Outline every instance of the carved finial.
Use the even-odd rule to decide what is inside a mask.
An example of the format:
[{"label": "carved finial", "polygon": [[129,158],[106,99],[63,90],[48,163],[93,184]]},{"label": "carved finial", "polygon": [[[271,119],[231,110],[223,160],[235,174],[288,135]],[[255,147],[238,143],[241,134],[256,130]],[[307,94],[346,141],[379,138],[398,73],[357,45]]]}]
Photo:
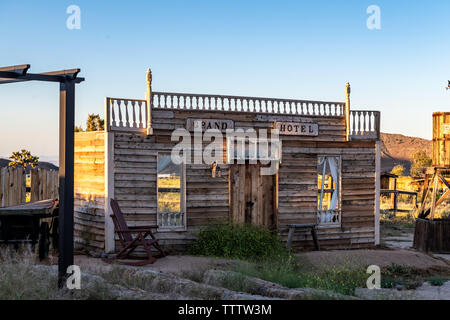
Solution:
[{"label": "carved finial", "polygon": [[151,85],[152,81],[152,75],[151,70],[149,67],[146,74],[147,85],[146,94],[146,110],[147,116],[146,114],[147,122],[147,135],[149,135],[153,134],[151,119],[151,109],[152,89]]},{"label": "carved finial", "polygon": [[349,96],[351,92],[351,87],[349,82],[347,82],[346,85],[346,95]]},{"label": "carved finial", "polygon": [[152,79],[152,73],[150,68],[149,67],[146,74],[147,80],[147,84],[150,85],[151,85]]}]

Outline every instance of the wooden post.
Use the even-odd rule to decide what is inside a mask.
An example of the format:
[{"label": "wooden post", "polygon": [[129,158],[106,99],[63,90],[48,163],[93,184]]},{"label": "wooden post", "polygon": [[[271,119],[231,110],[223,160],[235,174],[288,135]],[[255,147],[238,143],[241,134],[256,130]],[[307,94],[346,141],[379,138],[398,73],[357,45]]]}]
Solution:
[{"label": "wooden post", "polygon": [[393,205],[394,215],[398,214],[397,213],[398,207],[398,200],[397,183],[397,178],[394,178],[394,200]]},{"label": "wooden post", "polygon": [[67,276],[67,268],[73,264],[74,258],[73,254],[74,240],[74,145],[75,83],[72,79],[60,83],[60,106],[59,159],[60,163],[59,174],[59,246],[58,273],[58,284],[60,288],[64,287]]},{"label": "wooden post", "polygon": [[374,231],[375,235],[375,245],[381,244],[380,243],[380,185],[381,157],[381,151],[380,142],[379,140],[375,142],[376,151],[375,162],[375,215],[374,213],[375,219]]},{"label": "wooden post", "polygon": [[151,121],[151,105],[152,95],[151,97],[152,91],[151,85],[152,83],[152,75],[150,67],[147,71],[146,78],[147,82],[146,101],[146,115],[147,131],[147,135],[152,135],[153,131]]},{"label": "wooden post", "polygon": [[4,186],[4,172],[5,168],[0,168],[0,207],[3,207],[3,202]]},{"label": "wooden post", "polygon": [[3,183],[4,187],[3,196],[3,205],[4,207],[8,206],[9,202],[9,198],[10,180],[10,168],[8,167],[9,168],[4,168]]},{"label": "wooden post", "polygon": [[350,97],[351,89],[350,84],[348,81],[346,84],[346,98],[345,111],[346,129],[346,141],[349,141],[350,133]]},{"label": "wooden post", "polygon": [[26,170],[24,169],[22,170],[21,183],[21,203],[25,203],[26,201]]},{"label": "wooden post", "polygon": [[[114,225],[111,216],[113,213],[111,208],[110,203],[111,198],[114,198],[114,132],[109,131],[110,125],[110,118],[106,116],[105,121],[105,135],[104,140],[105,146],[104,150],[105,154],[104,172],[105,178],[105,201],[104,205],[105,221],[105,253],[113,253],[115,250],[115,242]],[[105,99],[105,114],[109,114],[109,108],[110,108],[108,99]]]},{"label": "wooden post", "polygon": [[432,202],[430,214],[430,219],[433,220],[434,218],[434,213],[436,206],[436,197],[438,185],[439,178],[438,177],[438,171],[436,168],[435,177],[434,175],[432,198]]}]

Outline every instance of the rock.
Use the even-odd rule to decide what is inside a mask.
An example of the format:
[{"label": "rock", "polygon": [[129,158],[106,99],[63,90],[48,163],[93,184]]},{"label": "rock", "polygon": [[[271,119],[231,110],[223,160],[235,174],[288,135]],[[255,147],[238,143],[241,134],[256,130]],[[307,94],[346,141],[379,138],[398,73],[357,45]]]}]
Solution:
[{"label": "rock", "polygon": [[138,270],[133,273],[133,276],[143,277],[150,281],[150,285],[153,291],[164,293],[169,292],[177,294],[182,294],[189,297],[193,297],[201,299],[226,300],[265,300],[270,298],[258,295],[254,295],[246,294],[230,290],[217,286],[201,283],[171,275],[158,272],[151,270]]},{"label": "rock", "polygon": [[[131,289],[122,286],[109,283],[101,276],[83,272],[81,275],[81,290],[73,290],[75,298],[106,299],[113,300],[150,300],[173,299],[190,299],[184,296],[173,294],[162,294],[153,292],[149,292],[136,288]],[[33,265],[30,271],[39,274],[47,273],[49,277],[56,277],[58,270],[58,266]]]},{"label": "rock", "polygon": [[404,290],[400,291],[396,289],[389,289],[383,288],[379,289],[357,288],[355,290],[355,296],[363,299],[370,300],[414,300],[418,298],[415,295],[414,290]]},{"label": "rock", "polygon": [[330,291],[322,290],[311,288],[306,288],[290,289],[275,283],[252,277],[245,276],[236,272],[219,270],[208,270],[204,275],[203,282],[210,285],[219,286],[227,286],[234,281],[242,283],[242,290],[250,294],[273,298],[293,300],[318,299],[328,299],[351,300],[357,299],[358,298],[343,295]]},{"label": "rock", "polygon": [[416,295],[420,298],[418,299],[431,300],[450,300],[450,281],[446,281],[442,286],[432,286],[430,283],[426,282],[416,289]]},{"label": "rock", "polygon": [[423,284],[415,290],[409,290],[385,289],[386,288],[372,290],[365,288],[357,288],[355,291],[355,295],[359,297],[364,299],[375,300],[450,300],[450,281],[448,281],[442,286],[433,286],[427,282]]}]

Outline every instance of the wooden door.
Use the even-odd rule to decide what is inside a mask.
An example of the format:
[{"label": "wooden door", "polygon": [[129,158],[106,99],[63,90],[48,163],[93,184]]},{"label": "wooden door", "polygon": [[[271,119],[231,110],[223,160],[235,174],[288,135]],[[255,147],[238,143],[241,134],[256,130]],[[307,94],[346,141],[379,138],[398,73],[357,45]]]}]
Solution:
[{"label": "wooden door", "polygon": [[276,181],[277,175],[271,175],[269,176],[260,174],[261,165],[257,164],[233,164],[230,168],[230,218],[235,223],[247,223],[274,228],[276,227]]}]

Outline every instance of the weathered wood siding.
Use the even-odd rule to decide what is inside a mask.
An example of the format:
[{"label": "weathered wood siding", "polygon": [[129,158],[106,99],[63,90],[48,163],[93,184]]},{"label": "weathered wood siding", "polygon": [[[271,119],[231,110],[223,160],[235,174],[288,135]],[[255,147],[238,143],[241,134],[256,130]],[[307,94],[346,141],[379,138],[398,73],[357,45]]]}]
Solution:
[{"label": "weathered wood siding", "polygon": [[[341,156],[341,205],[342,211],[340,228],[332,227],[319,227],[318,236],[321,247],[325,249],[369,247],[374,245],[375,237],[375,152],[375,142],[358,142],[330,143],[320,142],[311,144],[300,141],[294,142],[286,142],[283,138],[283,158],[279,173],[279,196],[278,229],[283,239],[287,241],[288,224],[297,223],[315,223],[316,221],[318,187],[317,182],[317,156],[322,155],[334,155]],[[313,248],[312,236],[307,232],[296,232],[293,241],[293,247],[302,248]]]},{"label": "weathered wood siding", "polygon": [[[282,237],[287,237],[287,223],[310,223],[316,221],[317,199],[317,155],[340,155],[342,159],[342,228],[321,228],[318,233],[322,248],[368,247],[374,243],[375,167],[375,142],[346,142],[345,117],[306,117],[319,125],[319,133],[318,137],[281,136],[283,153],[278,180],[278,229]],[[170,152],[176,143],[169,140],[174,128],[185,128],[187,118],[206,119],[232,119],[236,128],[270,128],[274,121],[305,121],[305,117],[282,115],[259,115],[254,113],[174,110],[170,111],[154,109],[152,113],[153,135],[147,137],[145,133],[114,132],[114,196],[118,201],[130,225],[156,224],[157,209],[156,170],[157,152]],[[226,221],[229,217],[229,192],[228,165],[220,165],[222,177],[212,178],[210,165],[186,165],[186,197],[187,231],[169,232],[158,232],[157,236],[164,246],[183,250],[194,239],[200,227],[213,222]],[[312,243],[311,236],[299,234],[294,237],[293,245],[297,247],[311,247]]]},{"label": "weathered wood siding", "polygon": [[16,205],[21,204],[26,202],[26,175],[25,171],[23,167],[19,167],[15,168],[11,167],[4,167],[0,169],[0,207],[4,207]]},{"label": "weathered wood siding", "polygon": [[77,132],[75,135],[74,199],[75,230],[74,232],[76,248],[98,253],[104,251],[104,220],[105,192],[104,177],[105,149],[104,144],[105,132]]},{"label": "weathered wood siding", "polygon": [[[170,132],[156,132],[151,136],[147,136],[143,133],[132,133],[116,132],[114,138],[114,198],[118,201],[128,223],[132,226],[140,225],[157,224],[157,192],[156,188],[157,156],[158,152],[170,152],[176,143],[170,141]],[[190,243],[194,238],[199,226],[204,226],[213,221],[228,219],[228,175],[227,166],[221,166],[222,172],[222,178],[211,178],[211,171],[210,166],[202,164],[196,165],[186,165],[186,191],[187,231],[165,232],[158,232],[158,238],[164,246],[177,250],[185,249],[184,245]],[[121,245],[116,242],[116,247]]]}]

